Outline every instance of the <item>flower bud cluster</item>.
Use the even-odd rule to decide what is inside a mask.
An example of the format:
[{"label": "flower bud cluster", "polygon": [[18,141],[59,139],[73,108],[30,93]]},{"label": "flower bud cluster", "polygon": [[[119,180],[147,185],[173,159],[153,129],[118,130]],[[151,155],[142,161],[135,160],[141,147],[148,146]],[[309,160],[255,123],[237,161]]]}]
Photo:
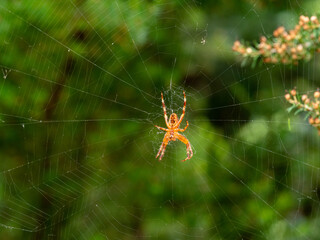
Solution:
[{"label": "flower bud cluster", "polygon": [[249,58],[256,59],[261,58],[266,63],[270,63],[297,64],[299,60],[307,60],[311,59],[313,52],[320,52],[320,24],[317,16],[308,17],[303,15],[299,17],[299,22],[294,29],[287,31],[282,25],[275,30],[274,30],[272,39],[268,39],[264,36],[260,37],[260,42],[251,47],[247,44],[244,44],[239,41],[235,41],[232,49],[241,55],[245,58]]},{"label": "flower bud cluster", "polygon": [[307,115],[309,123],[313,126],[317,128],[319,134],[320,136],[320,94],[319,90],[318,90],[313,93],[313,97],[311,97],[306,94],[301,95],[294,89],[293,89],[286,94],[285,93],[285,98],[292,106],[288,108],[291,112],[292,109],[296,109],[296,113],[298,113],[302,111],[308,112]]}]

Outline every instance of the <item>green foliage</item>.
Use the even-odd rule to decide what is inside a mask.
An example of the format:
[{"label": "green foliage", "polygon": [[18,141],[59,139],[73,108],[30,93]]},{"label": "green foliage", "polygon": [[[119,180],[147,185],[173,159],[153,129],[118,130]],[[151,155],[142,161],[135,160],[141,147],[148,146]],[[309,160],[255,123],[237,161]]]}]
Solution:
[{"label": "green foliage", "polygon": [[[318,209],[319,198],[314,191],[318,190],[319,140],[298,116],[292,116],[290,133],[287,126],[288,117],[282,104],[284,88],[296,81],[300,74],[318,76],[319,70],[311,65],[307,72],[257,65],[255,69],[242,70],[230,49],[236,37],[248,36],[252,40],[262,33],[261,26],[277,26],[279,17],[284,12],[300,11],[302,7],[294,1],[289,9],[285,2],[275,1],[226,1],[121,1],[74,0],[66,1],[33,0],[17,1],[3,0],[0,4],[0,66],[4,75],[0,82],[0,159],[1,239],[136,239],[140,238],[165,239],[317,239],[319,219]],[[181,114],[183,88],[187,94],[187,110],[185,119],[191,123],[185,134],[190,141],[195,153],[194,157],[185,163],[179,161],[185,158],[185,145],[179,141],[169,144],[162,162],[158,162],[155,158],[163,137],[153,125],[164,125],[160,96],[161,91],[165,92],[168,113],[174,112]],[[317,85],[319,78],[311,80],[311,84]]]}]

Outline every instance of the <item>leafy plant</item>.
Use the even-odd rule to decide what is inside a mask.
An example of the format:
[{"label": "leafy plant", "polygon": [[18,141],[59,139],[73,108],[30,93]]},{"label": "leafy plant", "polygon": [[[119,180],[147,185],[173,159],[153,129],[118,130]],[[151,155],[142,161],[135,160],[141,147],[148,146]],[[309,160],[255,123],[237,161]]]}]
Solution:
[{"label": "leafy plant", "polygon": [[282,25],[272,32],[274,37],[269,39],[262,35],[259,43],[251,45],[246,43],[242,43],[238,40],[234,42],[233,51],[237,52],[244,58],[244,62],[247,62],[250,58],[253,62],[253,66],[255,66],[257,60],[260,59],[264,62],[267,63],[297,64],[299,60],[303,60],[307,61],[310,60],[314,52],[320,52],[320,25],[317,16],[306,17],[302,15],[299,19],[299,23],[294,27],[296,28],[287,31]]},{"label": "leafy plant", "polygon": [[287,109],[288,113],[294,111],[295,116],[301,112],[307,112],[306,116],[304,117],[309,119],[309,123],[317,129],[320,136],[320,107],[319,109],[320,104],[319,97],[320,99],[320,94],[319,90],[318,90],[313,93],[313,97],[311,97],[306,94],[301,95],[294,89],[292,89],[289,93],[285,94],[285,98],[291,105],[292,106]]}]

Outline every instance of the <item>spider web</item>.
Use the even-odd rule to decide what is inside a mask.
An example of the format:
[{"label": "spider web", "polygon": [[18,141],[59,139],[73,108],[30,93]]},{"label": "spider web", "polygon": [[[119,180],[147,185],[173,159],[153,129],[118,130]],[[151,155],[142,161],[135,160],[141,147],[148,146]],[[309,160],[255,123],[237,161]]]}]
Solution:
[{"label": "spider web", "polygon": [[[276,11],[277,3],[265,6],[269,1],[234,1],[227,6],[219,3],[176,1],[44,1],[27,0],[22,2],[2,1],[0,5],[0,65],[3,77],[0,83],[1,160],[0,185],[1,202],[0,213],[1,239],[124,239],[140,238],[161,239],[316,239],[319,234],[319,138],[313,128],[301,117],[286,113],[285,90],[296,86],[304,92],[313,92],[319,85],[317,56],[311,62],[292,67],[260,64],[256,69],[242,67],[231,50],[232,42],[238,38],[252,40],[270,33],[277,25],[294,26],[300,14],[311,14],[320,7],[313,1],[289,1]],[[187,109],[181,128],[189,121],[190,125],[183,134],[190,140],[194,153],[193,158],[183,163],[186,153],[185,145],[180,142],[170,142],[161,161],[154,159],[165,134],[153,125],[165,127],[160,95],[163,91],[168,114],[175,112],[180,116],[183,105],[183,90],[187,96]]]}]

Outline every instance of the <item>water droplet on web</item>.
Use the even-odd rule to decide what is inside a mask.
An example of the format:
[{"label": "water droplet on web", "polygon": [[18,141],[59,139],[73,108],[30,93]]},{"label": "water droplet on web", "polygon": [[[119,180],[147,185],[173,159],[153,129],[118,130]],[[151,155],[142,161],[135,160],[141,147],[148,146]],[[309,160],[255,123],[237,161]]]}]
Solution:
[{"label": "water droplet on web", "polygon": [[69,52],[72,50],[68,49],[68,53]]},{"label": "water droplet on web", "polygon": [[22,127],[25,128],[25,126],[26,125],[22,124]]}]

